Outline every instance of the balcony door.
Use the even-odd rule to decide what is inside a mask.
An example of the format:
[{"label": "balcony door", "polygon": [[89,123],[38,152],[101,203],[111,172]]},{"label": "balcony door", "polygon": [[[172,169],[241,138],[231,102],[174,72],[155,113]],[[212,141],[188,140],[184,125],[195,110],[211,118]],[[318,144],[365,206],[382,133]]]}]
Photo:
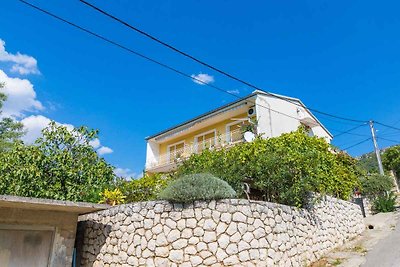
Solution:
[{"label": "balcony door", "polygon": [[195,149],[197,153],[201,153],[203,150],[208,149],[209,149],[215,146],[216,142],[216,130],[213,130],[206,132],[196,136],[194,141],[195,145]]},{"label": "balcony door", "polygon": [[168,162],[171,163],[175,162],[179,159],[182,158],[184,151],[185,143],[182,141],[169,146],[168,147]]},{"label": "balcony door", "polygon": [[243,138],[242,127],[243,123],[241,122],[233,122],[226,125],[226,142],[229,144],[237,142],[242,140]]}]

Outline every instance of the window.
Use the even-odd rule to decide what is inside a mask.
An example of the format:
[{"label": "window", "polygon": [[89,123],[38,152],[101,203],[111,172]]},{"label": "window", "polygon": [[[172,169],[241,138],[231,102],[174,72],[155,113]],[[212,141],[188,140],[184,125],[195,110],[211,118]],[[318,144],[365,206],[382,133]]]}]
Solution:
[{"label": "window", "polygon": [[234,122],[226,125],[226,141],[229,145],[229,143],[233,143],[239,141],[241,141],[243,137],[242,130],[242,123],[240,122]]},{"label": "window", "polygon": [[185,145],[184,141],[169,145],[168,148],[168,161],[171,163],[175,162],[177,159],[181,158],[183,153],[184,153],[184,149]]},{"label": "window", "polygon": [[207,132],[200,135],[196,136],[194,141],[195,143],[195,148],[198,153],[199,153],[205,149],[208,149],[213,147],[216,143],[216,131],[214,130]]}]

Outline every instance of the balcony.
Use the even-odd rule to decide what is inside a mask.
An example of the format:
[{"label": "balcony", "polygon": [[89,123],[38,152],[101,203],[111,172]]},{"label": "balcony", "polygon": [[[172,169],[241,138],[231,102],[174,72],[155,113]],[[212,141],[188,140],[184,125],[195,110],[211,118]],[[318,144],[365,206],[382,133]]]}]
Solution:
[{"label": "balcony", "polygon": [[176,165],[178,163],[190,157],[192,154],[199,153],[206,149],[219,149],[223,147],[228,147],[233,145],[237,143],[243,142],[243,131],[239,129],[228,133],[217,135],[216,137],[210,138],[198,143],[185,144],[183,148],[181,148],[162,154],[157,157],[155,162],[150,163],[146,164],[146,170],[152,172],[167,172],[172,170]]}]

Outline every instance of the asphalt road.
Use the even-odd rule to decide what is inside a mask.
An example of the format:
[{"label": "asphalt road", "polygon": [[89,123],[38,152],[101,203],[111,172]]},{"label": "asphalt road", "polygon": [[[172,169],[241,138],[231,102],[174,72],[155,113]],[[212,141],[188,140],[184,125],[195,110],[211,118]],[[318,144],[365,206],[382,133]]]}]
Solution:
[{"label": "asphalt road", "polygon": [[390,233],[387,237],[379,241],[366,255],[366,262],[360,266],[365,267],[400,267],[400,221],[398,221],[395,230]]}]

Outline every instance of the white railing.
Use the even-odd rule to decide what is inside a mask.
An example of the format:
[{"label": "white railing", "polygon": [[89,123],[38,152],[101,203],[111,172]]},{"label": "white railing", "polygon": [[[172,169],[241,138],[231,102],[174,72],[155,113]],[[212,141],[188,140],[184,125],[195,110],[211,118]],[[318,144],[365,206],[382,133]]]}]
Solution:
[{"label": "white railing", "polygon": [[177,163],[187,158],[191,155],[195,153],[199,153],[206,149],[218,149],[222,147],[229,146],[239,142],[243,142],[243,133],[240,129],[228,133],[217,135],[216,137],[210,138],[198,143],[187,144],[182,148],[174,151],[159,155],[156,159],[156,161],[145,165],[147,169],[149,169],[168,165]]}]

